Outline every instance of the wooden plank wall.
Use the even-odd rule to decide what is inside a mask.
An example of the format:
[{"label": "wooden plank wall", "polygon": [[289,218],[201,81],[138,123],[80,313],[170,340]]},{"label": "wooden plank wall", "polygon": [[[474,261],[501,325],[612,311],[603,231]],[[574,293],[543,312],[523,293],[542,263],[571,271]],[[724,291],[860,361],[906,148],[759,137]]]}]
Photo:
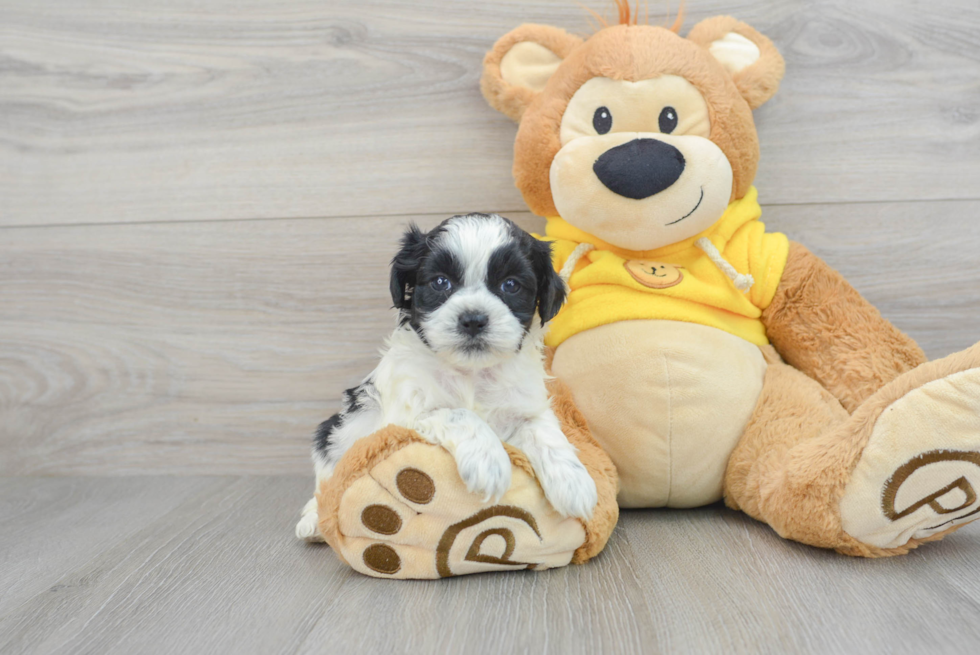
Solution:
[{"label": "wooden plank wall", "polygon": [[[392,325],[385,270],[399,232],[410,219],[426,226],[461,211],[498,211],[538,229],[509,177],[514,125],[485,106],[478,89],[481,58],[496,38],[522,22],[549,22],[583,34],[591,30],[585,11],[569,0],[505,0],[489,3],[449,0],[218,0],[157,3],[144,0],[1,0],[0,5],[0,474],[260,474],[308,472],[308,436],[317,422],[336,409],[340,391],[369,371],[382,338]],[[787,58],[787,76],[776,98],[756,113],[763,154],[757,181],[768,225],[802,241],[840,270],[895,323],[915,336],[931,356],[942,356],[980,340],[980,8],[975,0],[945,0],[941,6],[912,0],[690,0],[686,26],[719,12],[737,15],[770,36]]]}]

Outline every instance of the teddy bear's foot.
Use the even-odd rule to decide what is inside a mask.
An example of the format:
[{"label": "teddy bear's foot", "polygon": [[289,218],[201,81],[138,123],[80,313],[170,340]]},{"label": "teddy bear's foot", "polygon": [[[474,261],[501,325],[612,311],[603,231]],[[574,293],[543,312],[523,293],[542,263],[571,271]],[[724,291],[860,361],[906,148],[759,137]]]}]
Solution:
[{"label": "teddy bear's foot", "polygon": [[[357,571],[374,577],[429,579],[489,571],[540,570],[569,564],[588,542],[586,526],[581,520],[559,516],[546,500],[525,457],[517,450],[507,446],[513,468],[511,486],[499,501],[483,501],[482,497],[469,492],[459,475],[453,457],[442,448],[425,442],[412,431],[390,426],[353,447],[341,461],[332,477],[324,482],[317,495],[321,532],[338,555]],[[614,498],[612,488],[607,496]]]},{"label": "teddy bear's foot", "polygon": [[922,366],[908,374],[908,380],[899,380],[893,393],[897,396],[867,428],[871,435],[840,499],[842,529],[859,542],[886,551],[897,548],[901,552],[922,542],[933,540],[980,517],[980,345],[968,350]]}]

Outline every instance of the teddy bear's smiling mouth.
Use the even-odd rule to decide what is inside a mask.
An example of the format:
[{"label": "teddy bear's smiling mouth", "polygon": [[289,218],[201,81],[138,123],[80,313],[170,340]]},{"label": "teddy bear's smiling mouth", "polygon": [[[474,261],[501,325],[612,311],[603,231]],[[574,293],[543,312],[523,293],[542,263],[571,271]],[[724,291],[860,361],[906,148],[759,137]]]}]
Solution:
[{"label": "teddy bear's smiling mouth", "polygon": [[704,190],[702,185],[700,188],[700,195],[699,199],[697,203],[692,210],[682,217],[672,222],[665,224],[665,226],[668,226],[676,224],[684,220],[693,214],[698,208],[703,200],[704,196]]}]

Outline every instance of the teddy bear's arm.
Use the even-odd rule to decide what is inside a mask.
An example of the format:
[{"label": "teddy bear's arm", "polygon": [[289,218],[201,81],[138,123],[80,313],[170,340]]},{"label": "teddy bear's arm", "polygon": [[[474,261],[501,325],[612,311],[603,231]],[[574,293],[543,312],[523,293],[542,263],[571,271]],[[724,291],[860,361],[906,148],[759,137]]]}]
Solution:
[{"label": "teddy bear's arm", "polygon": [[839,400],[848,412],[852,411],[874,392],[899,375],[927,361],[926,356],[915,341],[892,325],[835,270],[800,244],[791,241],[786,268],[774,298],[762,316],[770,341],[786,362],[818,381]]}]

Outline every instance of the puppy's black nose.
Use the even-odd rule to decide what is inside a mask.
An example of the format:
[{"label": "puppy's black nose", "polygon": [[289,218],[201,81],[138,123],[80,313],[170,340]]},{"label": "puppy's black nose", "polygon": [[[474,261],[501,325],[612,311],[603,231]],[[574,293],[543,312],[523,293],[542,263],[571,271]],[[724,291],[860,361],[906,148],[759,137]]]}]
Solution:
[{"label": "puppy's black nose", "polygon": [[486,328],[489,322],[489,318],[486,314],[476,313],[465,313],[459,316],[459,326],[460,330],[472,336],[476,336]]},{"label": "puppy's black nose", "polygon": [[685,166],[685,160],[681,152],[673,146],[657,139],[641,138],[609,149],[596,160],[593,169],[600,181],[609,189],[619,195],[632,199],[640,200],[654,195],[670,187],[681,175]]}]

